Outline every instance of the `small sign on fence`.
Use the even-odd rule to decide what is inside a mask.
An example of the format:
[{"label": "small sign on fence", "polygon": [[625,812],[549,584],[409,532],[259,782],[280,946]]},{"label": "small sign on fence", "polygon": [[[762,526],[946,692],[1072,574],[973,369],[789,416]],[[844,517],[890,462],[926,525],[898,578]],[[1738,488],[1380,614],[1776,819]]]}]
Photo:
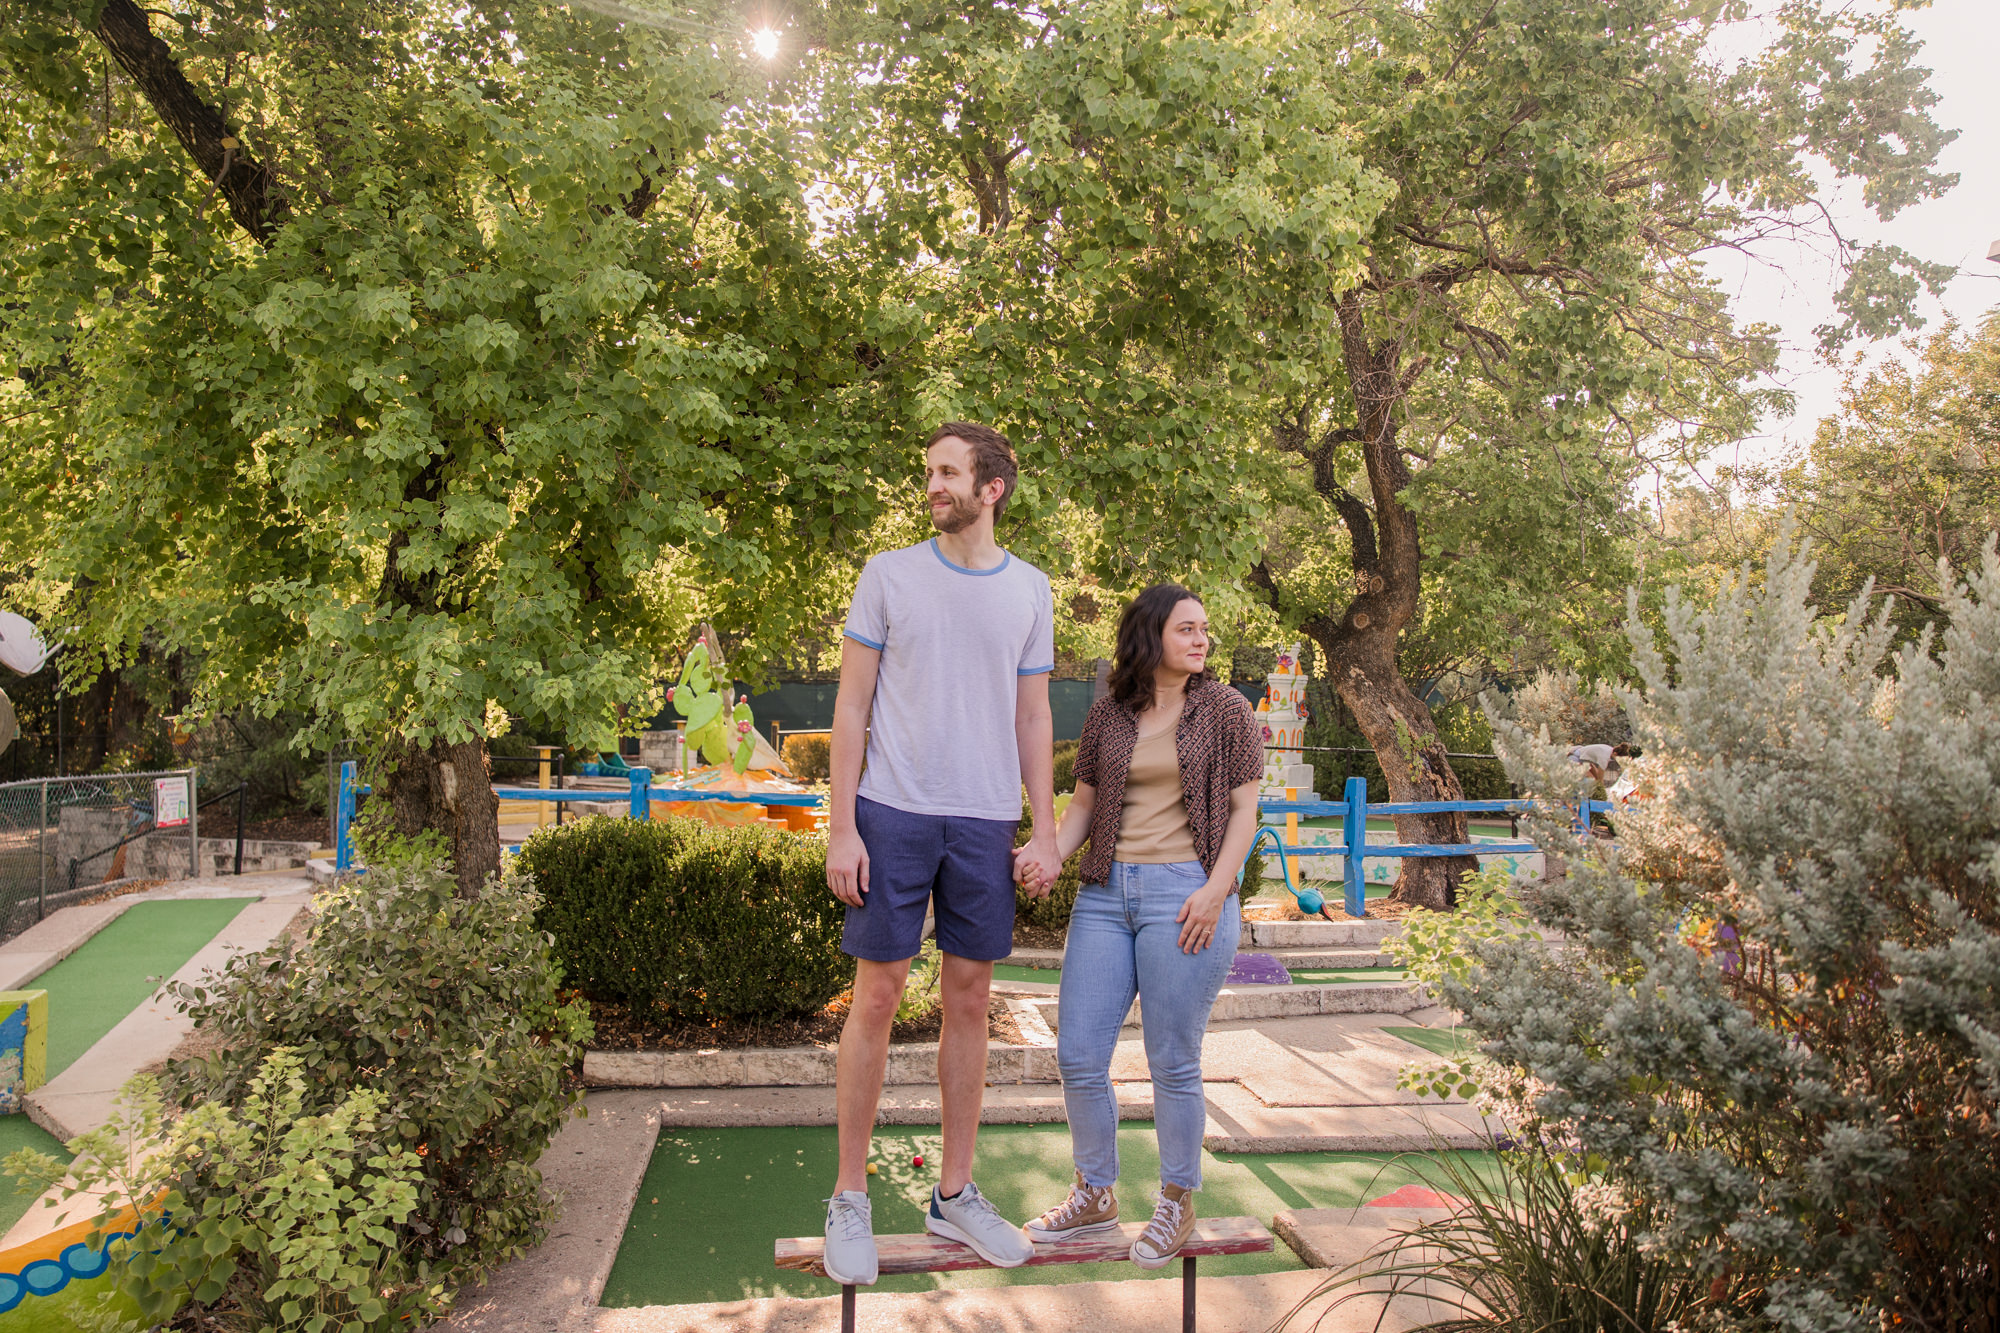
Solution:
[{"label": "small sign on fence", "polygon": [[154,780],[154,824],[156,828],[178,827],[188,825],[190,818],[190,803],[188,781],[185,776],[174,776]]}]

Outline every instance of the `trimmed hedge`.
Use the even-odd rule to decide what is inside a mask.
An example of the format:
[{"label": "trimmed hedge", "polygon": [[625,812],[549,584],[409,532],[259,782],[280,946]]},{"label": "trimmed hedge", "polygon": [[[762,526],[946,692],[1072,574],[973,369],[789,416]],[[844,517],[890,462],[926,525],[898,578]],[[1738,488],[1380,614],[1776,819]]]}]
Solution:
[{"label": "trimmed hedge", "polygon": [[1058,794],[1074,792],[1075,786],[1074,766],[1079,747],[1079,741],[1063,741],[1055,744],[1053,748],[1053,790]]},{"label": "trimmed hedge", "polygon": [[790,1017],[817,1012],[852,981],[853,963],[839,948],[845,910],[825,885],[826,845],[821,838],[755,826],[725,828],[682,817],[650,821],[595,817],[538,832],[522,846],[520,861],[544,899],[536,923],[554,937],[554,955],[569,982],[594,999],[627,1004],[644,1017],[660,1020]]},{"label": "trimmed hedge", "polygon": [[782,758],[797,780],[809,784],[828,780],[830,775],[830,736],[822,734],[802,734],[784,738]]},{"label": "trimmed hedge", "polygon": [[[1079,871],[1083,852],[1080,848],[1063,866],[1055,886],[1049,894],[1039,898],[1033,898],[1016,885],[1016,922],[1047,929],[1066,930],[1080,886]],[[1032,815],[1024,797],[1023,810],[1014,843],[1017,848],[1026,844],[1032,835]]]}]

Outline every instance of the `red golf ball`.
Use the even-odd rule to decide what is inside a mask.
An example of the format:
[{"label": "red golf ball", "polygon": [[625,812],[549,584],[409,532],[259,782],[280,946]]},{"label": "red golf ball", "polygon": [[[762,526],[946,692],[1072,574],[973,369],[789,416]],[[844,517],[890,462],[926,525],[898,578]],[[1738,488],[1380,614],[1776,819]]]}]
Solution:
[{"label": "red golf ball", "polygon": [[913,1159],[913,1166],[919,1168],[923,1167],[924,1163],[924,1159],[922,1155],[916,1155]]}]

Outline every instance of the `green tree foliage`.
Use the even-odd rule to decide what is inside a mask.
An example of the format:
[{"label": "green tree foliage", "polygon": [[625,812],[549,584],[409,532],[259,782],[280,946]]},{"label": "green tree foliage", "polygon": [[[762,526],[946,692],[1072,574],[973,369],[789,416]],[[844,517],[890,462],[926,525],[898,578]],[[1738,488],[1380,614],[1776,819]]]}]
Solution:
[{"label": "green tree foliage", "polygon": [[[15,597],[110,662],[152,634],[199,660],[198,709],[298,707],[321,728],[378,744],[386,798],[400,828],[448,834],[468,893],[498,866],[480,723],[490,706],[605,749],[621,702],[645,705],[676,616],[697,609],[735,636],[750,663],[838,609],[861,547],[913,536],[914,442],[940,417],[984,417],[1017,434],[1031,469],[1012,541],[1033,559],[1066,560],[1064,505],[1086,504],[1121,516],[1099,541],[1107,568],[1137,552],[1164,568],[1228,568],[1245,554],[1255,507],[1212,444],[1233,400],[1125,344],[1178,273],[1121,296],[1098,270],[1105,245],[1163,208],[1166,248],[1228,256],[1240,231],[1326,255],[1348,246],[1375,202],[1340,137],[1306,133],[1324,94],[1276,137],[1210,114],[1263,96],[1256,70],[1284,43],[1246,22],[1176,106],[1175,133],[1242,153],[1180,160],[1157,138],[1122,164],[1143,178],[1139,201],[1112,200],[1089,153],[1049,170],[1071,189],[1059,246],[997,238],[956,177],[935,172],[977,128],[949,78],[929,83],[937,98],[883,118],[909,62],[889,62],[880,32],[805,56],[773,82],[740,58],[730,11],[623,24],[569,9],[308,0],[304,6],[8,0],[1,226],[7,289],[6,490],[0,545],[33,578]],[[1159,17],[1123,16],[1152,28],[1147,59],[1170,57]],[[1095,142],[1115,143],[1129,120],[1112,107]],[[1051,146],[1068,143],[1062,121],[1044,116],[1035,132]],[[1238,301],[1267,275],[1253,265],[1224,296]],[[824,23],[880,28],[880,15],[831,13]]]},{"label": "green tree foliage", "polygon": [[[1642,687],[1626,699],[1644,757],[1635,762],[1655,797],[1619,814],[1617,841],[1578,845],[1559,816],[1535,829],[1538,842],[1568,856],[1568,873],[1526,896],[1537,925],[1564,933],[1564,947],[1477,944],[1482,969],[1441,987],[1510,1079],[1489,1079],[1525,1134],[1577,1154],[1645,1215],[1655,1252],[1685,1257],[1732,1313],[1726,1326],[1835,1333],[1888,1327],[1972,1331],[2000,1328],[2000,1141],[2000,672],[2000,553],[1989,547],[1965,584],[1940,590],[1950,628],[1897,649],[1894,623],[1858,599],[1843,618],[1823,617],[1812,601],[1813,566],[1783,540],[1756,585],[1744,574],[1704,610],[1669,597],[1662,643],[1634,615],[1630,634]],[[1496,718],[1496,733],[1517,780],[1542,793],[1574,789],[1563,752]]]},{"label": "green tree foliage", "polygon": [[1872,578],[1876,593],[1891,598],[1891,618],[1905,639],[1944,617],[1945,605],[1940,560],[1962,569],[1976,563],[1979,550],[2000,525],[2000,316],[1989,316],[1975,333],[1947,329],[1910,350],[1913,360],[1892,359],[1847,383],[1838,415],[1822,421],[1811,446],[1772,480],[1763,497],[1793,511],[1801,531],[1813,538],[1819,564],[1815,590],[1822,606],[1845,606]]},{"label": "green tree foliage", "polygon": [[[1276,447],[1300,460],[1285,529],[1252,580],[1324,649],[1327,669],[1400,800],[1454,798],[1460,790],[1427,707],[1405,684],[1399,648],[1418,647],[1420,670],[1465,657],[1506,664],[1526,639],[1552,664],[1592,665],[1616,620],[1601,593],[1627,582],[1634,524],[1628,489],[1637,469],[1666,452],[1697,455],[1748,428],[1769,398],[1750,387],[1774,358],[1769,329],[1737,327],[1700,257],[1772,226],[1797,226],[1817,208],[1816,172],[1857,178],[1883,216],[1950,185],[1931,165],[1948,137],[1931,122],[1915,46],[1890,5],[1787,4],[1754,54],[1734,65],[1711,54],[1744,7],[1666,0],[1580,6],[1564,0],[1446,0],[1432,5],[1361,4],[1301,33],[1327,78],[1341,79],[1341,125],[1395,194],[1366,231],[1363,279],[1335,293],[1331,318],[1265,360]],[[1827,342],[1904,327],[1918,287],[1945,274],[1884,251],[1846,252],[1852,275]],[[1441,907],[1466,864],[1427,860],[1405,870],[1399,897]],[[1461,842],[1462,817],[1404,817],[1405,841]],[[1312,535],[1339,526],[1345,538],[1332,553]]]},{"label": "green tree foliage", "polygon": [[[650,716],[661,653],[695,617],[713,620],[748,667],[820,631],[869,549],[918,537],[912,443],[940,418],[986,418],[1015,436],[1028,469],[1004,540],[1055,571],[1066,600],[1172,573],[1227,605],[1260,547],[1304,554],[1259,565],[1256,589],[1319,640],[1398,797],[1455,794],[1431,720],[1397,673],[1398,636],[1418,618],[1474,639],[1589,639],[1576,590],[1613,576],[1631,443],[1679,430],[1695,449],[1746,419],[1767,343],[1731,327],[1698,252],[1812,206],[1811,163],[1862,179],[1883,211],[1934,190],[1937,135],[1902,29],[1868,7],[1786,6],[1774,44],[1738,70],[1702,58],[1716,6],[1691,0],[1450,0],[1323,9],[1201,1],[1168,9],[1122,0],[966,9],[920,0],[802,10],[793,55],[768,69],[746,59],[734,11],[587,10],[315,0],[277,12],[251,0],[5,0],[0,120],[4,474],[0,562],[33,575],[10,596],[108,663],[154,637],[196,663],[195,710],[290,708],[379,747],[384,794],[400,828],[448,834],[468,893],[498,865],[480,727],[490,708],[605,749],[622,703]],[[1855,329],[1882,332],[1907,309],[1906,279],[1871,256],[1847,296]]]}]

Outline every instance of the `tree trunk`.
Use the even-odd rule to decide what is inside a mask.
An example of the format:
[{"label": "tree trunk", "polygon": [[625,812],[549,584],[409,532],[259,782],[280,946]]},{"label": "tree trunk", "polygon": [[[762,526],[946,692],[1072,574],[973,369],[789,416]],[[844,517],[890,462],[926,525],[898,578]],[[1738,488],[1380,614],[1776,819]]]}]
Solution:
[{"label": "tree trunk", "polygon": [[404,838],[414,838],[431,829],[448,836],[460,896],[476,898],[500,869],[500,846],[497,823],[497,800],[493,793],[485,741],[481,738],[453,744],[437,740],[427,747],[400,741],[383,758],[384,780],[394,831]]},{"label": "tree trunk", "polygon": [[[1317,445],[1309,444],[1302,422],[1291,426],[1284,443],[1313,463],[1315,489],[1335,506],[1352,538],[1356,591],[1344,610],[1310,617],[1302,628],[1324,651],[1330,681],[1378,758],[1394,802],[1462,801],[1464,791],[1448,762],[1430,710],[1403,680],[1395,657],[1400,632],[1418,613],[1423,559],[1416,518],[1398,498],[1412,479],[1396,440],[1403,400],[1425,363],[1402,366],[1400,346],[1393,340],[1372,341],[1365,335],[1360,297],[1350,295],[1339,306],[1344,358],[1358,414],[1357,427],[1328,433]],[[1469,857],[1407,858],[1392,901],[1439,910],[1455,906],[1457,881],[1477,867]],[[1462,845],[1469,840],[1463,813],[1395,816],[1399,842]],[[1369,477],[1372,505],[1347,491],[1336,473],[1336,447],[1360,443]],[[1277,587],[1262,565],[1252,576],[1275,596]]]},{"label": "tree trunk", "polygon": [[[1331,643],[1321,642],[1336,689],[1381,764],[1392,802],[1462,801],[1463,790],[1448,762],[1429,709],[1405,684],[1395,663],[1395,633],[1375,630],[1372,621],[1367,629],[1339,636]],[[1431,858],[1404,858],[1401,876],[1391,901],[1440,910],[1455,906],[1457,880],[1477,867],[1471,857]],[[1396,815],[1397,838],[1402,843],[1463,844],[1468,841],[1467,819],[1464,814]]]}]

